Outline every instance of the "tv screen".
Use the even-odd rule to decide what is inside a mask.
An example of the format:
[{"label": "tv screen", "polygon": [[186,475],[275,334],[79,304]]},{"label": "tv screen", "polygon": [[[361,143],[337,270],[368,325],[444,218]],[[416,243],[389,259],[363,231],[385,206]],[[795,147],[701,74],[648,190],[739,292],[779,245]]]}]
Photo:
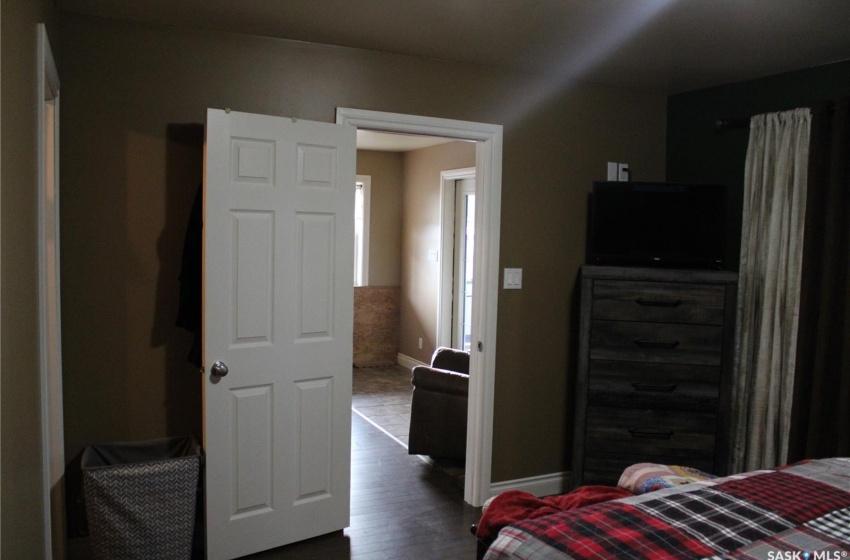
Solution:
[{"label": "tv screen", "polygon": [[725,187],[717,185],[696,185],[669,183],[630,182],[594,182],[590,204],[588,258],[589,264],[710,268],[721,269],[723,264],[726,196]]}]

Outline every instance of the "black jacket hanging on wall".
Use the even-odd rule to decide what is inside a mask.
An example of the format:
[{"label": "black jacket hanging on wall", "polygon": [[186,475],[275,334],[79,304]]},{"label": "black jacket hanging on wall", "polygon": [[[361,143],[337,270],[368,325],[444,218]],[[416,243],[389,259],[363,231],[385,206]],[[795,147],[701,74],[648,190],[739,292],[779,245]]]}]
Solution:
[{"label": "black jacket hanging on wall", "polygon": [[190,214],[184,241],[180,278],[180,290],[179,305],[176,325],[190,331],[194,336],[193,344],[187,356],[188,361],[198,367],[202,367],[202,358],[201,354],[203,330],[202,325],[202,279],[203,201],[203,185],[201,184],[197,191]]}]

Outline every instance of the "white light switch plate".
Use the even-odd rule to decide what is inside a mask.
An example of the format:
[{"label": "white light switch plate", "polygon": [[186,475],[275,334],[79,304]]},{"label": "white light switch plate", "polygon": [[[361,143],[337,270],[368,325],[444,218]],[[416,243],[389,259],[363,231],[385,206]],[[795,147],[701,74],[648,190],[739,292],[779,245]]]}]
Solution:
[{"label": "white light switch plate", "polygon": [[618,163],[609,161],[607,164],[607,181],[618,181],[619,173]]},{"label": "white light switch plate", "polygon": [[522,268],[504,268],[504,289],[522,289]]}]

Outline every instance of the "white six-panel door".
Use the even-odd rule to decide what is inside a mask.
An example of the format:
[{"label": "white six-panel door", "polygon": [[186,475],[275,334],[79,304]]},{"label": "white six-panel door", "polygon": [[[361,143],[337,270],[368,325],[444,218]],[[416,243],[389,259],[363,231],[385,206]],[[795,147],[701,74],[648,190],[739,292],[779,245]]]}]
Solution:
[{"label": "white six-panel door", "polygon": [[353,206],[356,152],[354,127],[210,109],[207,114],[205,165],[204,257],[204,392],[208,558],[214,560],[235,558],[347,527],[349,518],[352,328]]}]

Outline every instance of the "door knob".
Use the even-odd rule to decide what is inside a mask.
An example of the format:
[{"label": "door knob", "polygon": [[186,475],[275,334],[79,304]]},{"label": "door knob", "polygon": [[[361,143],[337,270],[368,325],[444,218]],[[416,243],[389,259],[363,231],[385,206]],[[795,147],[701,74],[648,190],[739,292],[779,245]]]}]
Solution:
[{"label": "door knob", "polygon": [[221,361],[216,361],[211,368],[211,374],[218,377],[223,377],[227,375],[229,370],[227,365]]}]

